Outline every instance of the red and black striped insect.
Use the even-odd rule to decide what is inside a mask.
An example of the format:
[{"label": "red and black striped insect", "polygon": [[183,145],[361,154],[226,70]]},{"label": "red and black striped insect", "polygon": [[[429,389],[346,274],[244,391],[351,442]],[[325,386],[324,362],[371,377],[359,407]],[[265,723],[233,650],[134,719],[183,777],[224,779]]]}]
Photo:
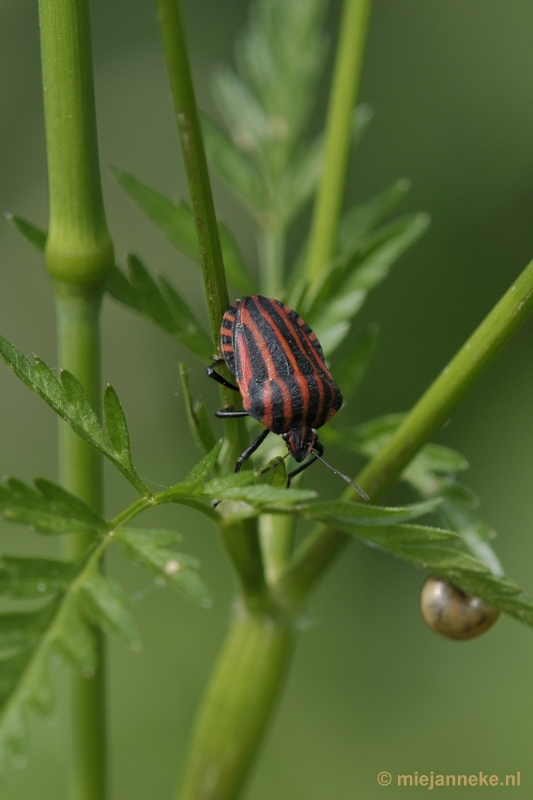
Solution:
[{"label": "red and black striped insect", "polygon": [[[215,359],[207,369],[207,375],[230,389],[240,392],[243,402],[244,411],[227,408],[217,411],[216,416],[220,418],[251,416],[263,424],[265,429],[238,458],[235,471],[239,471],[244,461],[250,457],[270,433],[280,434],[286,443],[290,454],[300,463],[310,456],[309,460],[288,474],[288,483],[318,459],[352,485],[365,499],[369,499],[363,490],[347,477],[330,466],[322,457],[324,448],[314,430],[323,426],[342,406],[343,398],[325,363],[322,348],[315,334],[298,314],[280,301],[253,294],[235,302],[224,313],[221,328],[221,349],[223,358]],[[229,382],[215,371],[215,367],[224,362],[236,379],[237,386]]]}]

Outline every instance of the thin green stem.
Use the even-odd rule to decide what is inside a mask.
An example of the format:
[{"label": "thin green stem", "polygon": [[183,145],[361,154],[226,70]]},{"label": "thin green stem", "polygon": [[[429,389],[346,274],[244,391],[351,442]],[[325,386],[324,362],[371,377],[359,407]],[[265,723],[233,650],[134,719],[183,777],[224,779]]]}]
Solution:
[{"label": "thin green stem", "polygon": [[[45,255],[47,270],[53,278],[57,304],[60,364],[77,376],[96,409],[100,403],[100,355],[98,322],[105,275],[113,265],[113,249],[106,224],[100,178],[92,63],[89,0],[40,0],[41,43],[50,209],[49,227]],[[73,717],[70,792],[71,800],[104,800],[106,795],[105,652],[101,631],[92,629],[100,665],[91,679],[74,676],[71,683]],[[97,454],[66,425],[60,424],[60,474],[63,485],[99,512],[103,505],[101,460]],[[74,560],[93,544],[86,535],[68,537],[67,555]]]},{"label": "thin green stem", "polygon": [[346,180],[348,161],[353,134],[353,115],[360,83],[364,50],[372,0],[345,0],[340,29],[340,38],[334,73],[331,97],[327,117],[324,165],[313,215],[306,268],[312,295],[319,281],[320,274],[335,252],[338,227]]},{"label": "thin green stem", "polygon": [[[88,679],[77,675],[72,676],[72,707],[73,715],[72,748],[73,759],[70,776],[70,795],[73,800],[104,800],[106,793],[105,655],[103,633],[98,629],[92,628],[98,655],[98,667],[93,677]],[[60,364],[77,376],[97,409],[100,401],[100,357],[98,321],[101,299],[101,291],[82,284],[56,283],[56,302],[58,317],[60,356]],[[66,423],[60,422],[60,476],[64,486],[98,511],[102,512],[102,462],[96,451],[74,433]],[[73,560],[78,558],[91,546],[92,537],[82,534],[67,536],[65,547],[67,557]]]},{"label": "thin green stem", "polygon": [[[451,412],[482,373],[526,319],[533,309],[533,262],[531,262],[413,408],[383,450],[365,467],[356,480],[366,491],[374,502],[381,498],[395,482],[403,470],[426,442],[439,431]],[[306,539],[296,553],[292,564],[281,580],[283,590],[297,604],[303,602],[313,587],[332,561],[352,538],[336,530],[320,527]],[[344,496],[354,500],[361,498],[350,488]]]},{"label": "thin green stem", "polygon": [[176,800],[232,800],[237,797],[246,778],[272,715],[286,676],[294,639],[294,631],[290,620],[249,613],[240,607],[237,611],[225,644],[214,670],[196,722],[182,787]]},{"label": "thin green stem", "polygon": [[229,304],[229,298],[218,229],[197,110],[186,41],[180,8],[177,0],[156,0],[160,22],[175,113],[182,149],[194,218],[198,237],[213,341],[218,342],[222,316]]},{"label": "thin green stem", "polygon": [[[177,0],[156,0],[163,40],[170,84],[199,244],[213,340],[217,349],[220,336],[220,325],[224,312],[229,304],[229,298],[217,224],[195,97],[181,12]],[[222,535],[227,552],[241,580],[258,586],[264,583],[264,574],[256,522],[251,521],[222,530]],[[225,431],[229,445],[226,459],[232,466],[247,444],[245,427],[242,420],[225,420]],[[221,386],[221,396],[225,405],[236,404],[235,393]]]}]

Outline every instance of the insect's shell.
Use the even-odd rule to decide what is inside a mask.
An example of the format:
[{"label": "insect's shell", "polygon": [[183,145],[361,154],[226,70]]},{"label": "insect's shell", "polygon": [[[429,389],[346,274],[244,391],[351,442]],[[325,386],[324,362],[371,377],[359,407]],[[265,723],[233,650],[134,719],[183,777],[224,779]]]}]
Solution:
[{"label": "insect's shell", "polygon": [[297,313],[279,301],[254,294],[235,302],[225,312],[221,327],[221,346],[224,360],[237,381],[243,400],[243,409],[273,432],[279,434],[294,428],[320,428],[341,408],[343,401],[341,393],[325,364],[322,348],[315,334]]}]

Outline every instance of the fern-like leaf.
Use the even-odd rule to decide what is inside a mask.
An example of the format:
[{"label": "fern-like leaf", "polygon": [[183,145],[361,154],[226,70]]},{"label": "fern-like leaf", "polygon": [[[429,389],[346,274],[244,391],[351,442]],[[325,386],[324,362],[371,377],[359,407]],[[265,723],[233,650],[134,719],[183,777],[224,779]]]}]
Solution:
[{"label": "fern-like leaf", "polygon": [[22,382],[43,399],[61,418],[65,420],[78,435],[113,463],[139,492],[144,495],[150,495],[149,491],[140,478],[132,463],[130,451],[119,451],[115,449],[108,435],[101,426],[97,416],[82,386],[74,376],[66,370],[62,371],[58,380],[48,366],[36,356],[33,364],[19,351],[0,335],[0,356]]}]

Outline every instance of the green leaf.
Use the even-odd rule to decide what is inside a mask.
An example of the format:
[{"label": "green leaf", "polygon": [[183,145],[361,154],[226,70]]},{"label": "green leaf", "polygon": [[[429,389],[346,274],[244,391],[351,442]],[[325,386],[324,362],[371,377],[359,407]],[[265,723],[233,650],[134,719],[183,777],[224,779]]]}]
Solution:
[{"label": "green leaf", "polygon": [[[448,477],[468,468],[468,463],[462,454],[443,445],[427,443],[408,466],[402,474],[402,479],[410,483],[426,497],[442,492],[453,492],[452,486],[457,485],[444,482],[442,476]],[[322,435],[325,441],[337,444],[347,450],[369,458],[374,457],[387,443],[406,415],[398,413],[386,415],[348,428],[325,428]],[[474,498],[468,491],[464,494],[459,488],[465,502],[468,497],[471,502]]]},{"label": "green leaf", "polygon": [[[348,525],[351,531],[352,526],[360,526],[364,527],[373,526],[383,527],[406,522],[415,519],[432,512],[441,504],[440,497],[403,507],[384,507],[367,504],[345,501],[330,501],[307,504],[299,507],[297,512],[302,516],[329,524],[335,527]],[[457,538],[457,534],[453,534],[453,538]]]},{"label": "green leaf", "polygon": [[[458,534],[461,548],[484,564],[497,578],[504,574],[501,564],[489,541],[495,537],[494,531],[485,523],[473,514],[471,509],[477,507],[478,501],[474,494],[455,480],[455,473],[468,467],[467,461],[460,453],[442,445],[427,443],[404,471],[401,478],[411,484],[423,497],[429,498],[439,495],[444,499],[438,510],[445,524]],[[323,438],[371,458],[384,446],[404,418],[401,413],[375,419],[352,428],[339,431],[328,429]]]},{"label": "green leaf", "polygon": [[35,611],[0,614],[0,764],[4,763],[7,752],[16,755],[23,753],[27,747],[29,738],[28,713],[32,710],[42,714],[51,712],[52,696],[48,669],[51,653],[50,647],[43,647],[56,617],[60,603],[60,598],[54,598],[41,608]]},{"label": "green leaf", "polygon": [[382,527],[377,526],[363,527],[346,522],[334,526],[339,529],[354,535],[366,542],[386,550],[418,567],[447,580],[463,590],[481,598],[497,608],[533,627],[533,599],[524,594],[519,587],[502,577],[492,574],[484,562],[470,554],[462,551],[456,546],[461,543],[461,537],[456,532],[418,525],[393,525]]},{"label": "green leaf", "polygon": [[429,221],[428,215],[416,214],[397,220],[376,233],[361,252],[357,252],[351,257],[338,259],[330,271],[324,271],[324,281],[306,317],[321,342],[325,355],[331,354],[345,337],[349,329],[351,319],[360,309],[365,301],[369,291],[381,283],[387,276],[391,266],[400,256],[426,229]]},{"label": "green leaf", "polygon": [[92,678],[98,665],[98,657],[95,638],[88,619],[84,616],[81,606],[76,600],[64,603],[62,610],[61,624],[58,632],[53,641],[54,650],[66,660],[77,673],[86,678]]},{"label": "green leaf", "polygon": [[410,182],[404,178],[399,180],[364,204],[355,206],[348,211],[342,218],[339,229],[339,250],[341,254],[352,253],[393,210],[405,196],[410,187]]},{"label": "green leaf", "polygon": [[230,490],[248,486],[254,483],[255,479],[254,473],[248,470],[214,479],[206,483],[198,489],[203,496],[219,499],[221,494]]},{"label": "green leaf", "polygon": [[252,279],[242,259],[237,242],[229,228],[223,223],[219,221],[219,232],[225,270],[227,275],[228,281],[237,291],[243,295],[249,295],[259,293],[255,283]]},{"label": "green leaf", "polygon": [[84,582],[80,591],[80,599],[84,614],[94,623],[98,625],[107,633],[125,643],[134,649],[138,649],[140,636],[135,622],[130,611],[128,598],[120,586],[94,569],[92,573]]},{"label": "green leaf", "polygon": [[353,115],[353,141],[354,145],[357,145],[368,128],[370,123],[373,119],[374,115],[374,111],[372,107],[365,103],[360,103],[355,109]]},{"label": "green leaf", "polygon": [[104,393],[103,406],[104,416],[107,432],[114,448],[118,452],[124,457],[131,458],[129,433],[125,416],[120,401],[116,392],[111,385],[107,384]]},{"label": "green leaf", "polygon": [[142,262],[132,254],[128,258],[128,277],[115,267],[108,277],[106,286],[108,291],[116,300],[137,311],[171,335],[203,360],[210,360],[213,349],[211,341],[193,314],[190,306],[166,278],[160,275],[157,284]]},{"label": "green leaf", "polygon": [[161,231],[171,243],[184,253],[195,260],[199,260],[198,244],[194,222],[191,210],[187,203],[183,200],[175,202],[130,174],[117,168],[112,168],[112,174],[122,188],[136,204]]},{"label": "green leaf", "polygon": [[263,470],[258,474],[248,470],[212,480],[200,487],[201,496],[218,500],[230,500],[240,502],[246,502],[257,506],[270,505],[279,505],[288,506],[298,503],[302,503],[315,497],[316,493],[312,491],[281,488],[263,482],[264,478]]},{"label": "green leaf", "polygon": [[68,587],[77,571],[77,566],[69,562],[33,557],[21,557],[4,555],[0,560],[0,596],[12,598],[40,598],[63,591]]},{"label": "green leaf", "polygon": [[[109,441],[102,427],[95,411],[80,382],[73,374],[66,370],[62,370],[60,373],[61,384],[64,391],[64,396],[69,406],[76,412],[73,416],[88,441],[95,443],[100,450],[107,449]],[[39,366],[48,370],[48,367],[42,362],[36,362]]]},{"label": "green leaf", "polygon": [[167,278],[161,276],[159,280],[162,292],[173,317],[176,338],[201,358],[209,361],[212,357],[213,347],[211,340],[194,316],[189,303],[184,300]]},{"label": "green leaf", "polygon": [[[200,255],[194,219],[190,206],[183,200],[175,202],[128,173],[114,168],[113,173],[117,181],[130,197],[176,248],[200,264]],[[225,223],[218,222],[223,257],[229,280],[235,287],[248,293],[254,288],[253,283],[244,266],[235,240]]]},{"label": "green leaf", "polygon": [[203,496],[216,498],[218,500],[228,500],[246,502],[253,506],[268,506],[269,510],[275,510],[279,508],[286,508],[298,503],[302,503],[316,496],[315,492],[308,490],[289,489],[263,484],[246,486],[230,486],[219,491],[212,488],[204,488]]},{"label": "green leaf", "polygon": [[[304,4],[298,0],[274,0],[268,3],[254,1],[250,10],[250,24],[245,28],[236,45],[237,66],[240,74],[270,120],[279,120],[278,125],[271,124],[270,137],[286,140],[288,147],[299,138],[307,122],[315,99],[316,85],[326,54],[326,40],[321,28],[326,6],[324,0],[308,0]],[[245,103],[231,85],[224,93],[224,103],[226,107],[226,117],[238,124],[241,105]]]},{"label": "green leaf", "polygon": [[302,147],[293,155],[280,179],[279,190],[280,205],[279,212],[285,226],[289,226],[297,215],[312,198],[321,175],[323,163],[323,137],[319,136],[311,143]]},{"label": "green leaf", "polygon": [[184,480],[185,483],[190,482],[202,481],[209,473],[213,471],[221,451],[223,440],[219,440],[212,449],[187,475]]},{"label": "green leaf", "polygon": [[213,96],[219,111],[229,129],[233,141],[242,152],[258,152],[261,148],[262,144],[270,138],[271,134],[268,115],[246,85],[231,68],[224,66],[218,66],[213,75]]},{"label": "green leaf", "polygon": [[447,524],[460,534],[462,540],[469,552],[485,564],[493,574],[501,577],[504,573],[503,568],[496,554],[488,542],[496,537],[495,531],[488,525],[473,514],[469,510],[445,499],[439,510]]},{"label": "green leaf", "polygon": [[119,528],[116,532],[116,537],[126,556],[139,562],[153,573],[170,585],[182,591],[188,598],[205,606],[211,605],[208,591],[196,571],[199,565],[196,559],[170,549],[164,544],[171,544],[170,537],[177,538],[174,532],[132,528]]},{"label": "green leaf", "polygon": [[98,536],[107,530],[107,523],[95,512],[81,500],[57,485],[45,479],[39,478],[35,480],[36,490],[15,478],[9,478],[5,485],[0,485],[0,512],[11,522],[30,525],[40,532],[48,534],[87,533]]},{"label": "green leaf", "polygon": [[9,212],[7,212],[5,216],[12,225],[32,244],[41,252],[44,253],[46,246],[47,236],[47,232],[25,219]]},{"label": "green leaf", "polygon": [[249,155],[238,148],[235,144],[219,126],[208,117],[202,116],[202,130],[207,155],[211,164],[222,179],[237,195],[240,199],[246,202],[255,213],[261,213],[264,209],[266,197],[266,189],[262,175]]},{"label": "green leaf", "polygon": [[[49,671],[51,659],[59,656],[69,661],[80,674],[88,678],[93,675],[97,664],[97,650],[92,622],[139,649],[137,630],[128,608],[127,599],[122,590],[97,571],[105,549],[116,537],[108,535],[100,540],[77,561],[66,563],[51,559],[4,556],[0,563],[0,593],[14,601],[39,599],[50,593],[56,595],[36,610],[0,614],[0,765],[8,755],[22,754],[27,747],[29,735],[29,711],[49,715],[53,705],[53,694]],[[93,512],[62,489],[41,479],[38,484],[42,495],[51,503],[61,507],[65,505],[90,516]],[[14,492],[26,502],[43,500],[32,489],[16,482]],[[152,537],[153,544],[162,548],[174,543],[177,534],[157,531]],[[104,522],[105,531],[110,527]]]},{"label": "green leaf", "polygon": [[366,372],[376,348],[379,329],[376,324],[369,324],[355,335],[352,341],[347,341],[342,353],[332,360],[331,370],[337,382],[341,388],[345,403],[355,395]]},{"label": "green leaf", "polygon": [[109,437],[104,431],[81,384],[72,374],[65,370],[61,371],[61,382],[59,382],[48,366],[36,356],[33,366],[26,357],[5,339],[0,336],[0,357],[24,383],[44,400],[61,418],[65,420],[78,435],[112,462],[141,494],[150,495],[149,491],[140,478],[129,459],[116,451]]},{"label": "green leaf", "polygon": [[180,363],[179,367],[189,427],[200,450],[206,453],[212,452],[216,441],[204,404],[201,400],[194,402],[191,394],[188,375],[188,370],[185,364]]},{"label": "green leaf", "polygon": [[276,487],[282,488],[286,486],[287,476],[286,466],[284,457],[276,456],[262,468],[256,475],[256,483],[265,484]]}]

